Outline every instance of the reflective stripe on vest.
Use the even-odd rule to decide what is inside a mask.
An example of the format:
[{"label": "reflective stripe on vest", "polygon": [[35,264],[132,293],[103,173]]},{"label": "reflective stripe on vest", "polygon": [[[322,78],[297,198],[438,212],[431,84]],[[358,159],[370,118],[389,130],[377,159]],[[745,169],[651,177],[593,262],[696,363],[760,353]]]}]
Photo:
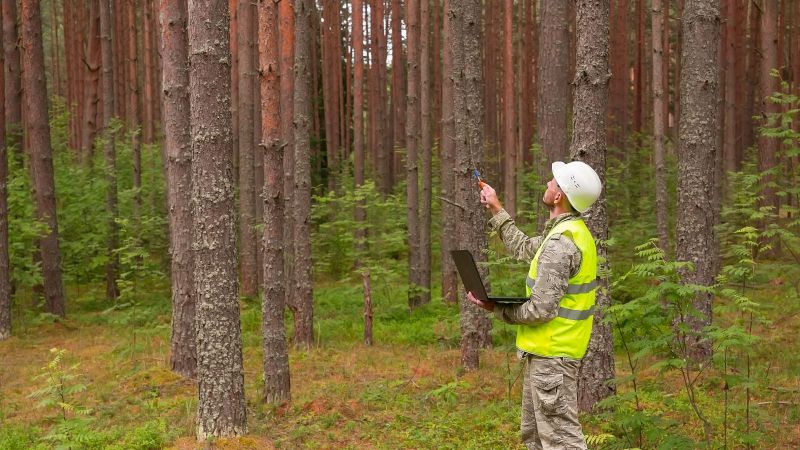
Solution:
[{"label": "reflective stripe on vest", "polygon": [[529,297],[535,281],[539,257],[553,235],[560,234],[573,242],[581,253],[582,258],[580,267],[577,274],[569,279],[567,289],[559,304],[557,317],[545,323],[536,325],[519,325],[517,333],[517,347],[526,352],[547,357],[564,357],[579,359],[585,355],[592,328],[597,282],[597,257],[594,239],[582,219],[564,221],[552,228],[542,242],[533,259],[526,282],[526,292]]}]

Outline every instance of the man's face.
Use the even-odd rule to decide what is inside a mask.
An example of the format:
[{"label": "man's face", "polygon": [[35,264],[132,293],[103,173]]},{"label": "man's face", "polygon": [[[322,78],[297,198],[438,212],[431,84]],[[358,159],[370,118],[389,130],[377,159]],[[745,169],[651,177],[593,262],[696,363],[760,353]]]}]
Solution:
[{"label": "man's face", "polygon": [[550,208],[552,209],[556,204],[564,195],[554,178],[547,182],[547,188],[543,195],[542,202]]}]

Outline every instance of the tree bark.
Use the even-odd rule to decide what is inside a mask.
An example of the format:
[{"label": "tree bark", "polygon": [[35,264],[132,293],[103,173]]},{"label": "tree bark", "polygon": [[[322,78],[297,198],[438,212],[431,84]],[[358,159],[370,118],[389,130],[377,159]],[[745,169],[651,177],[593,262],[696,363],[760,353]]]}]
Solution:
[{"label": "tree bark", "polygon": [[[486,261],[485,248],[488,240],[484,231],[485,213],[479,202],[479,192],[471,175],[474,168],[481,167],[483,156],[483,109],[481,67],[481,0],[466,0],[459,4],[449,3],[448,20],[454,21],[452,29],[454,53],[452,76],[455,80],[454,109],[456,131],[455,168],[455,191],[456,203],[467,206],[458,210],[457,248],[470,250],[477,262]],[[461,364],[467,370],[476,370],[479,365],[479,349],[490,345],[491,324],[484,311],[467,300],[464,292],[460,293]],[[479,271],[486,280],[487,271],[481,264]]]},{"label": "tree bark", "polygon": [[230,32],[231,64],[231,93],[232,133],[234,175],[236,186],[240,185],[240,165],[239,132],[239,105],[238,107],[239,98],[238,73],[239,75],[238,60],[238,6],[239,0],[229,0],[228,5],[229,11],[231,18]]},{"label": "tree bark", "polygon": [[99,91],[101,64],[100,13],[100,0],[89,0],[88,48],[86,52],[84,86],[84,98],[82,115],[83,121],[80,139],[81,144],[80,149],[86,166],[91,166],[94,155],[94,142],[101,119],[99,104]]},{"label": "tree bark", "polygon": [[[568,78],[569,53],[569,34],[567,26],[567,2],[541,2],[539,61],[549,62],[538,66],[537,99],[538,140],[543,158],[538,168],[540,179],[549,179],[552,162],[564,159],[567,155],[567,105],[570,93]],[[540,207],[539,221],[542,226],[544,222],[544,210]]]},{"label": "tree bark", "polygon": [[339,160],[338,156],[339,150],[339,92],[340,88],[337,84],[340,79],[337,73],[341,70],[340,59],[341,55],[337,52],[338,26],[338,1],[326,0],[323,4],[323,62],[323,94],[325,98],[324,104],[326,157],[328,170],[328,189],[333,190],[335,186],[335,180],[339,167]]},{"label": "tree bark", "polygon": [[193,221],[191,209],[192,175],[192,152],[191,148],[187,16],[187,0],[160,0],[161,40],[161,53],[163,60],[163,76],[164,143],[167,159],[167,196],[170,233],[172,328],[170,347],[170,369],[190,379],[196,377],[197,359],[195,314],[196,315],[196,295],[194,289],[194,261],[191,230]]},{"label": "tree bark", "polygon": [[106,209],[108,216],[108,236],[106,254],[108,259],[106,263],[106,300],[115,300],[119,294],[117,283],[117,277],[119,273],[119,257],[116,251],[119,245],[119,226],[116,221],[118,214],[115,135],[111,130],[111,119],[115,111],[116,89],[114,77],[112,70],[114,64],[113,39],[111,18],[113,17],[112,6],[112,0],[99,0],[102,80],[105,176],[107,185],[106,196]]},{"label": "tree bark", "polygon": [[152,36],[155,31],[154,20],[151,13],[151,8],[150,3],[154,0],[143,0],[143,67],[144,71],[143,90],[143,104],[142,139],[144,144],[152,144],[154,141],[154,124],[155,120],[154,113],[154,73],[152,53],[153,53],[153,43]]},{"label": "tree bark", "polygon": [[254,126],[253,91],[254,87],[253,46],[253,16],[250,1],[239,1],[237,5],[238,79],[238,118],[239,184],[240,238],[241,294],[247,296],[257,295],[258,291],[257,263],[255,230],[254,157],[253,140]]},{"label": "tree bark", "polygon": [[192,142],[192,196],[193,214],[194,284],[197,297],[198,412],[197,438],[202,441],[212,437],[238,436],[246,433],[246,418],[239,305],[238,301],[234,215],[235,211],[231,137],[229,15],[226,1],[193,0],[188,6],[188,18],[190,117]]},{"label": "tree bark", "polygon": [[[283,180],[284,226],[284,242],[289,243],[294,243],[294,223],[293,202],[294,180],[294,130],[293,126],[294,114],[294,74],[294,0],[281,0],[278,5],[279,17],[278,27],[280,48],[280,126],[281,140],[284,145],[283,158],[284,175]],[[286,294],[286,302],[296,319],[297,310],[296,305],[296,294],[292,288],[294,284],[293,270],[294,260],[294,250],[291,244],[285,252],[285,285],[290,288]]]},{"label": "tree bark", "polygon": [[[359,0],[352,0],[352,16],[353,38],[352,44],[353,52],[353,140],[354,180],[356,189],[363,186],[365,173],[364,129],[363,87],[364,73],[364,54],[363,13],[363,3]],[[360,258],[366,247],[364,242],[366,235],[364,225],[366,214],[363,203],[359,201],[355,209],[355,230],[356,250],[358,254],[356,265],[361,266]]]},{"label": "tree bark", "polygon": [[265,224],[263,237],[264,259],[263,269],[264,289],[262,304],[263,366],[265,382],[263,401],[272,405],[290,400],[290,375],[284,316],[286,292],[284,272],[284,252],[283,229],[284,225],[283,182],[283,148],[280,135],[280,60],[278,4],[272,1],[263,1],[258,4],[259,17],[258,34],[260,61],[259,65],[262,113],[260,118],[263,132],[264,170],[264,211],[263,220]]},{"label": "tree bark", "polygon": [[253,107],[254,125],[252,138],[254,155],[254,187],[253,191],[255,206],[254,222],[256,227],[254,240],[256,249],[256,267],[257,291],[263,288],[263,269],[264,264],[263,253],[263,243],[258,238],[258,229],[263,229],[265,225],[263,220],[264,216],[263,190],[265,185],[264,172],[264,152],[262,145],[263,140],[260,80],[259,70],[260,66],[259,43],[259,34],[260,20],[257,4],[251,4],[253,19],[253,65],[254,69],[253,78]]},{"label": "tree bark", "polygon": [[430,36],[430,0],[420,0],[420,46],[421,50],[419,67],[420,71],[420,113],[421,123],[420,127],[421,137],[420,145],[422,168],[422,200],[419,219],[420,265],[419,280],[422,290],[420,294],[420,300],[423,305],[431,301],[431,223],[432,201],[432,122],[431,118],[432,102]]},{"label": "tree bark", "polygon": [[628,11],[628,0],[614,0],[614,6],[611,14],[612,28],[610,58],[612,77],[610,84],[610,90],[613,94],[609,99],[609,107],[608,111],[609,121],[609,145],[624,155],[625,142],[628,127],[627,112],[628,93],[630,84],[628,56],[628,28],[629,24]]},{"label": "tree bark", "polygon": [[[12,332],[11,309],[12,304],[10,266],[9,243],[8,202],[7,177],[8,179],[6,128],[5,101],[0,102],[0,342],[10,337]],[[5,99],[4,62],[4,52],[0,50],[0,98]],[[0,36],[4,36],[2,32],[3,25],[0,21]]]},{"label": "tree bark", "polygon": [[364,294],[364,344],[368,346],[373,346],[373,341],[372,325],[373,323],[373,312],[371,288],[370,275],[369,269],[362,273],[362,278]]},{"label": "tree bark", "polygon": [[422,283],[421,276],[420,232],[419,213],[418,170],[418,142],[420,127],[420,113],[419,96],[420,92],[419,23],[419,0],[406,0],[405,7],[407,47],[407,59],[406,63],[407,73],[406,124],[406,145],[407,153],[406,157],[407,231],[409,252],[408,261],[409,288],[408,297],[408,302],[410,309],[421,305],[422,299],[419,289]]},{"label": "tree bark", "polygon": [[[687,0],[683,12],[683,34],[680,94],[682,99],[678,151],[678,204],[676,234],[676,260],[691,262],[695,270],[681,272],[683,282],[708,286],[714,285],[715,274],[714,213],[712,202],[714,198],[714,156],[717,150],[716,132],[717,126],[718,41],[719,13],[717,0]],[[712,313],[711,294],[699,294],[693,303],[701,317],[686,319],[691,330],[698,334],[689,341],[689,356],[697,360],[705,360],[711,356],[711,342],[700,335],[703,327],[711,323]]]},{"label": "tree bark", "polygon": [[664,57],[663,42],[663,33],[665,12],[662,0],[652,0],[652,30],[653,52],[652,56],[653,78],[653,106],[654,114],[653,133],[656,193],[656,212],[657,232],[659,240],[659,247],[664,250],[668,249],[668,215],[667,204],[668,200],[664,144],[665,124],[667,119],[664,115],[663,105],[666,101],[664,89],[663,74],[662,66],[669,63]]},{"label": "tree bark", "polygon": [[402,0],[391,0],[391,14],[392,28],[391,32],[392,50],[392,106],[393,124],[392,128],[394,149],[392,160],[392,187],[401,167],[399,149],[406,146],[406,105],[405,54],[403,45],[402,24]]},{"label": "tree bark", "polygon": [[[761,120],[758,121],[759,125],[763,124],[769,115],[780,112],[780,106],[770,101],[769,97],[779,89],[777,78],[770,75],[772,70],[779,68],[782,64],[778,59],[777,43],[779,39],[778,20],[778,5],[776,0],[764,0],[762,4],[759,46],[761,56],[759,85],[761,102],[760,109]],[[765,136],[759,133],[758,142],[758,170],[762,173],[773,168],[777,163],[778,139]],[[769,185],[775,180],[775,175],[769,175],[762,178],[761,200],[760,205],[772,208],[772,213],[777,215],[780,207],[780,203],[775,188]],[[769,253],[772,257],[777,254],[774,248]],[[773,241],[773,246],[778,241]]]},{"label": "tree bark", "polygon": [[644,75],[643,65],[644,53],[644,4],[643,0],[637,0],[636,9],[636,21],[637,25],[636,32],[636,55],[634,67],[634,101],[633,124],[633,132],[638,133],[642,131],[643,115],[643,100],[644,85],[643,81]]},{"label": "tree bark", "polygon": [[55,187],[47,101],[47,90],[45,79],[41,15],[39,2],[35,0],[23,0],[21,4],[22,44],[22,84],[25,94],[25,121],[30,142],[30,161],[36,204],[36,218],[49,226],[48,232],[39,241],[41,252],[46,312],[64,317],[65,313],[65,300],[61,276]]},{"label": "tree bark", "polygon": [[139,97],[138,74],[137,66],[138,62],[136,14],[134,0],[124,0],[127,18],[126,23],[127,30],[125,34],[127,75],[126,91],[127,95],[126,102],[126,112],[128,131],[131,135],[131,143],[133,159],[134,216],[138,217],[142,207],[141,184],[142,173],[141,160],[141,145],[140,126],[141,122],[139,106]]},{"label": "tree bark", "polygon": [[[592,166],[605,185],[606,150],[606,115],[610,75],[608,58],[609,42],[609,2],[601,0],[578,0],[576,9],[577,39],[576,71],[573,83],[575,90],[573,102],[573,135],[570,154],[572,160],[581,160]],[[589,411],[599,401],[614,393],[614,388],[608,384],[614,377],[614,358],[611,326],[602,321],[604,311],[610,306],[610,299],[607,293],[608,279],[604,278],[597,290],[596,309],[591,337],[587,353],[581,362],[578,378],[578,406],[583,411]],[[598,259],[603,262],[600,273],[607,269],[608,248],[603,244],[608,238],[608,217],[605,204],[605,195],[601,195],[600,199],[592,206],[587,223],[595,239],[601,243],[598,247]]]},{"label": "tree bark", "polygon": [[21,164],[23,160],[22,131],[22,89],[21,66],[17,22],[17,0],[2,0],[3,39],[4,65],[4,82],[5,98],[4,105],[7,125],[6,136],[6,147],[12,149],[12,156]]},{"label": "tree bark", "polygon": [[309,19],[310,9],[314,6],[307,0],[296,0],[295,4],[294,115],[294,140],[295,144],[294,173],[294,226],[295,282],[294,286],[297,300],[295,318],[294,345],[300,348],[309,348],[314,344],[313,327],[313,295],[312,284],[313,280],[310,237],[310,204],[311,198],[310,181],[310,145],[309,136],[310,110],[310,81],[309,77],[310,29]]},{"label": "tree bark", "polygon": [[503,173],[504,206],[511,216],[516,216],[516,171],[518,167],[516,155],[516,127],[515,108],[516,102],[515,95],[513,41],[513,0],[505,0],[504,7],[504,45],[503,58],[504,81],[503,98],[504,114],[503,121],[504,127],[503,162],[504,166]]},{"label": "tree bark", "polygon": [[[449,16],[451,0],[444,0],[443,10],[445,14],[443,29],[442,79],[441,152],[441,197],[453,201],[455,192],[454,160],[455,150],[455,124],[453,107],[455,75],[454,68],[454,52],[458,44],[453,33],[456,19]],[[445,303],[456,303],[458,299],[456,270],[450,252],[453,248],[456,229],[457,212],[454,206],[446,201],[441,201],[442,216],[441,255],[442,298]]]}]

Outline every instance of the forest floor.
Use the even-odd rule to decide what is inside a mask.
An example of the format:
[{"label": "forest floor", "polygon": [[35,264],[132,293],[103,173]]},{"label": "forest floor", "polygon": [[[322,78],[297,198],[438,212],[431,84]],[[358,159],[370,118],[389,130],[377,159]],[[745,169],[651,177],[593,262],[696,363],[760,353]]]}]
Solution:
[{"label": "forest floor", "polygon": [[[358,285],[341,283],[316,288],[315,331],[319,345],[310,351],[291,351],[292,402],[281,406],[267,406],[259,402],[263,383],[260,341],[260,301],[252,298],[241,301],[249,435],[234,441],[222,440],[204,448],[439,448],[480,449],[523,448],[518,441],[520,370],[513,347],[514,328],[495,321],[493,349],[482,352],[480,370],[465,374],[460,369],[458,312],[456,307],[436,301],[409,314],[403,295],[378,285],[375,297],[375,346],[362,345],[361,291]],[[17,310],[15,337],[0,343],[0,449],[54,448],[60,445],[74,445],[68,448],[199,448],[194,438],[197,384],[175,375],[168,368],[170,316],[168,285],[147,286],[134,305],[122,303],[114,307],[103,301],[101,288],[69,291],[68,317],[64,321]],[[766,311],[777,322],[754,330],[763,339],[756,354],[768,383],[752,392],[761,413],[750,418],[765,435],[759,448],[800,449],[800,300],[785,304],[787,285],[767,283],[760,297],[772,300]],[[57,382],[38,377],[52,358],[51,348],[65,349],[64,372],[77,376],[64,382],[66,414],[57,406],[36,406],[43,399],[30,397],[34,391]],[[670,405],[647,405],[648,398],[642,397],[644,405],[675,421],[673,425],[701,439],[702,428],[685,401]],[[686,397],[677,374],[644,373],[639,374],[644,383],[657,383],[667,396]],[[584,433],[599,438],[618,429],[608,414],[583,415]],[[700,384],[707,414],[721,418],[722,388],[712,379]],[[625,354],[617,355],[618,375],[628,373]],[[618,435],[617,447],[635,447]],[[732,423],[743,413],[731,410]],[[71,411],[86,408],[85,416]],[[619,390],[631,390],[626,383]]]}]

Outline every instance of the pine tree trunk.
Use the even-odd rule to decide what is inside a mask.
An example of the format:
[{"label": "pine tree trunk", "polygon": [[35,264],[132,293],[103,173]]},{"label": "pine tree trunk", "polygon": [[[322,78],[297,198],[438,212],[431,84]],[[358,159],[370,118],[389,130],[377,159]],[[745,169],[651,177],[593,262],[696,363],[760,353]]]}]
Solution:
[{"label": "pine tree trunk", "polygon": [[430,36],[430,0],[420,0],[420,45],[421,49],[420,58],[420,96],[421,138],[420,145],[422,168],[422,201],[420,207],[419,227],[420,257],[419,281],[423,290],[420,294],[422,304],[428,304],[431,299],[431,223],[432,201],[432,122],[431,118],[432,102]]},{"label": "pine tree trunk", "polygon": [[193,0],[188,6],[188,19],[190,116],[192,143],[192,197],[193,213],[194,285],[198,300],[196,320],[197,329],[198,387],[197,438],[202,441],[212,437],[238,436],[246,433],[246,418],[239,305],[238,301],[234,213],[235,209],[231,139],[230,80],[229,14],[226,1]]},{"label": "pine tree trunk", "polygon": [[376,133],[380,142],[380,149],[374,172],[379,179],[379,189],[385,196],[391,192],[391,164],[392,148],[393,144],[391,139],[389,117],[387,110],[387,94],[386,90],[387,84],[387,41],[386,30],[384,26],[385,15],[384,0],[373,0],[374,7],[372,10],[375,17],[374,23],[377,52],[377,58],[376,62],[378,73],[378,93],[376,115],[378,121]]},{"label": "pine tree trunk", "polygon": [[49,19],[50,31],[50,69],[52,73],[51,78],[51,87],[54,95],[64,96],[63,87],[61,77],[60,57],[59,52],[60,48],[59,44],[58,23],[57,0],[50,0],[50,15]]},{"label": "pine tree trunk", "polygon": [[455,123],[453,107],[454,93],[454,52],[458,43],[454,40],[453,29],[456,19],[449,17],[450,3],[454,0],[444,0],[443,10],[445,17],[443,24],[443,35],[444,39],[442,59],[442,112],[441,119],[442,125],[441,142],[441,197],[445,199],[441,202],[442,220],[441,247],[441,257],[442,296],[444,303],[456,303],[458,299],[456,271],[450,252],[453,248],[456,229],[457,211],[450,202],[454,201],[455,187],[454,165],[455,145]]},{"label": "pine tree trunk", "polygon": [[335,178],[339,168],[339,101],[338,72],[340,68],[340,55],[337,51],[338,27],[338,1],[332,0],[326,0],[323,4],[323,17],[324,21],[323,36],[323,93],[325,97],[324,107],[325,123],[325,138],[328,168],[328,189],[333,190],[335,186]]},{"label": "pine tree trunk", "polygon": [[664,58],[663,41],[663,34],[665,11],[662,0],[653,0],[652,4],[653,74],[653,83],[654,137],[654,155],[656,186],[656,212],[657,232],[659,240],[659,247],[666,251],[668,247],[668,215],[667,204],[668,200],[664,143],[665,125],[667,118],[664,114],[663,104],[667,101],[664,90],[663,73],[662,67],[669,62]]},{"label": "pine tree trunk", "polygon": [[537,3],[535,0],[526,0],[528,7],[525,31],[524,30],[525,47],[524,52],[526,56],[524,64],[526,75],[522,89],[522,96],[524,103],[524,111],[523,115],[520,119],[524,135],[523,141],[525,146],[522,147],[524,164],[529,168],[533,166],[533,155],[532,146],[534,143],[534,127],[537,122],[536,115],[536,94],[538,83],[538,79],[536,76],[536,69],[538,62],[538,31],[536,15]]},{"label": "pine tree trunk", "polygon": [[644,4],[643,0],[637,0],[636,11],[636,21],[637,25],[636,32],[636,53],[633,78],[634,78],[634,100],[633,123],[633,132],[638,133],[642,131],[643,101],[643,92],[644,86],[643,81],[644,73],[643,69],[644,47]]},{"label": "pine tree trunk", "polygon": [[240,233],[241,295],[252,296],[258,294],[256,245],[255,230],[254,160],[253,137],[254,130],[253,103],[254,76],[253,57],[253,16],[250,1],[239,1],[237,6],[238,78],[238,113],[239,189]]},{"label": "pine tree trunk", "polygon": [[[682,99],[678,151],[678,204],[676,234],[676,260],[691,262],[694,266],[694,271],[682,271],[683,282],[707,286],[713,285],[715,280],[714,207],[712,203],[714,196],[714,165],[716,148],[718,71],[718,31],[720,19],[717,0],[687,0],[682,15],[683,34],[680,94]],[[699,335],[703,327],[712,323],[711,294],[699,294],[694,303],[700,317],[687,319],[690,329],[699,334],[687,342],[690,356],[697,360],[705,360],[711,356],[711,342]]]},{"label": "pine tree trunk", "polygon": [[124,42],[125,34],[123,0],[113,0],[113,5],[111,8],[111,18],[113,22],[110,26],[113,36],[112,42],[114,46],[113,53],[117,63],[112,67],[115,85],[115,100],[114,102],[115,110],[111,117],[125,118],[126,110],[126,71],[127,65],[124,60],[126,58]]},{"label": "pine tree trunk", "polygon": [[25,94],[26,133],[30,140],[30,161],[36,205],[36,218],[48,226],[50,230],[38,241],[41,251],[45,301],[45,311],[63,317],[65,313],[65,301],[60,268],[60,260],[53,162],[47,103],[47,91],[45,79],[41,13],[39,1],[33,0],[23,0],[21,4],[22,44],[22,84]]},{"label": "pine tree trunk", "polygon": [[[609,39],[609,3],[602,0],[579,0],[576,9],[576,71],[573,83],[575,90],[573,102],[573,136],[570,151],[571,159],[584,161],[596,170],[605,186],[606,148],[606,115],[610,74],[608,57]],[[602,320],[604,311],[611,305],[608,293],[608,279],[603,279],[597,291],[596,307],[591,338],[586,356],[582,359],[578,377],[578,406],[583,411],[590,411],[596,403],[614,393],[614,388],[608,384],[614,377],[614,356],[611,326]],[[603,243],[608,239],[608,216],[606,211],[605,194],[592,206],[587,223],[595,239],[601,243],[598,247],[598,259],[605,262],[609,251]]]},{"label": "pine tree trunk", "polygon": [[293,277],[294,257],[294,225],[293,199],[294,185],[294,130],[293,126],[294,114],[294,25],[294,0],[281,0],[278,5],[279,17],[278,32],[279,30],[280,58],[279,64],[280,76],[280,132],[282,144],[285,145],[283,152],[283,160],[284,174],[283,181],[284,227],[284,242],[290,246],[284,252],[285,260],[285,285],[289,287],[286,293],[286,301],[296,320],[297,310],[297,303]]},{"label": "pine tree trunk", "polygon": [[393,124],[392,128],[394,149],[392,160],[392,186],[394,186],[394,181],[398,178],[401,165],[400,157],[401,153],[398,149],[404,148],[406,144],[406,103],[405,56],[402,35],[402,5],[401,0],[391,0],[391,13],[392,29],[391,33],[392,47],[392,110]]},{"label": "pine tree trunk", "polygon": [[[454,54],[452,75],[455,79],[454,110],[456,132],[455,167],[455,201],[464,207],[458,210],[456,248],[469,250],[478,263],[486,261],[485,249],[488,240],[484,231],[485,213],[479,202],[479,192],[472,178],[472,170],[476,167],[480,168],[483,160],[483,118],[481,40],[481,0],[466,0],[459,4],[451,3],[448,12],[449,20],[453,20],[453,40]],[[467,300],[464,292],[460,292],[461,363],[466,370],[476,370],[479,365],[479,349],[490,345],[491,324],[484,311]],[[486,280],[487,269],[480,265],[481,277]]]},{"label": "pine tree trunk", "polygon": [[256,227],[255,233],[257,292],[264,287],[263,283],[264,249],[258,230],[265,226],[263,219],[264,215],[263,190],[265,185],[264,172],[264,163],[265,151],[263,146],[262,113],[262,107],[260,83],[260,74],[259,35],[260,19],[257,4],[251,4],[253,19],[253,39],[254,43],[253,56],[254,77],[253,88],[253,105],[254,127],[252,139],[254,155],[254,187],[253,192],[255,204],[255,211],[254,222]]},{"label": "pine tree trunk", "polygon": [[406,0],[405,6],[407,47],[407,59],[406,63],[407,73],[406,122],[406,178],[408,242],[409,251],[408,262],[409,287],[408,302],[410,309],[421,305],[423,299],[419,290],[422,284],[421,273],[419,206],[418,182],[419,183],[418,151],[420,124],[420,107],[419,103],[420,87],[420,72],[419,43],[420,39],[419,20],[419,0]]},{"label": "pine tree trunk", "polygon": [[614,0],[614,6],[611,13],[612,31],[610,53],[612,77],[610,83],[610,90],[612,94],[609,99],[609,107],[608,111],[610,136],[609,141],[609,146],[624,154],[628,123],[627,118],[627,110],[628,94],[630,82],[628,56],[628,0]]},{"label": "pine tree trunk", "polygon": [[94,155],[94,142],[101,119],[99,105],[100,101],[99,94],[101,62],[100,17],[99,11],[100,7],[100,0],[89,0],[88,46],[85,60],[86,72],[84,82],[84,98],[82,115],[83,123],[81,135],[81,152],[86,166],[91,166]]},{"label": "pine tree trunk", "polygon": [[[353,142],[354,180],[356,189],[364,184],[365,161],[364,140],[364,117],[363,98],[364,62],[363,5],[360,0],[352,0],[352,16],[353,38],[352,44],[353,54],[353,86],[352,90],[353,102]],[[356,250],[359,255],[355,265],[360,266],[362,262],[360,258],[365,249],[364,241],[366,237],[364,225],[366,215],[362,202],[358,202],[355,209],[355,230]],[[370,110],[370,119],[373,114]]]},{"label": "pine tree trunk", "polygon": [[126,90],[127,95],[126,102],[126,112],[128,131],[131,135],[131,144],[133,156],[134,217],[138,217],[142,208],[141,183],[142,176],[141,155],[141,140],[139,127],[141,123],[139,107],[139,94],[137,65],[138,61],[136,15],[134,0],[124,0],[126,7],[126,24],[127,30],[125,34],[126,44],[126,73],[127,77]]},{"label": "pine tree trunk", "polygon": [[[539,54],[538,60],[548,62],[538,66],[537,99],[538,140],[543,158],[538,167],[540,179],[550,179],[552,162],[562,160],[567,156],[567,106],[570,93],[568,69],[569,63],[569,34],[567,24],[567,2],[541,2],[541,11]],[[544,222],[544,209],[540,207],[539,221],[542,226]]]},{"label": "pine tree trunk", "polygon": [[[7,181],[8,177],[6,127],[5,101],[0,102],[0,342],[10,337],[12,331],[11,310],[12,304],[10,267],[9,244],[8,199]],[[5,99],[4,62],[4,52],[0,50],[0,98]],[[2,36],[2,22],[0,22],[0,36]]]},{"label": "pine tree trunk", "polygon": [[278,4],[271,1],[263,1],[258,4],[259,17],[258,34],[260,61],[259,65],[262,112],[260,119],[263,131],[264,171],[264,211],[263,220],[265,224],[263,237],[264,257],[263,271],[264,289],[262,302],[263,366],[265,381],[263,399],[265,403],[276,404],[290,400],[290,375],[284,316],[286,294],[284,270],[284,207],[282,195],[283,187],[283,147],[280,135],[280,70],[279,66],[280,52],[278,30]]},{"label": "pine tree trunk", "polygon": [[[768,100],[771,95],[779,90],[777,77],[771,76],[771,71],[784,64],[778,60],[777,42],[779,38],[778,23],[778,3],[773,0],[764,0],[762,4],[759,46],[761,56],[759,85],[760,89],[759,96],[761,100],[759,125],[763,124],[768,116],[779,112],[780,106]],[[777,163],[778,139],[758,134],[758,171],[764,172],[773,168]],[[772,213],[778,215],[780,204],[775,188],[769,186],[775,179],[774,175],[764,177],[761,182],[762,187],[761,192],[762,199],[760,205],[772,208]],[[768,253],[772,256],[776,256],[776,241],[773,241],[773,250]]]},{"label": "pine tree trunk", "polygon": [[106,275],[106,300],[115,300],[119,294],[117,279],[119,272],[119,257],[115,250],[119,247],[119,226],[116,221],[118,214],[115,134],[111,132],[110,126],[112,117],[115,111],[116,89],[114,77],[112,70],[114,63],[112,24],[112,0],[99,0],[101,51],[101,56],[103,107],[104,152],[105,174],[107,186],[106,195],[106,211],[108,215],[108,229]]},{"label": "pine tree trunk", "polygon": [[516,174],[517,166],[515,103],[514,65],[513,52],[513,0],[505,0],[504,7],[504,49],[503,53],[504,87],[503,91],[504,113],[503,121],[504,125],[503,164],[503,180],[504,204],[505,208],[512,216],[516,216]]},{"label": "pine tree trunk", "polygon": [[310,237],[310,204],[311,200],[310,179],[310,143],[309,139],[310,109],[310,77],[309,73],[310,31],[309,14],[313,5],[307,0],[296,0],[295,4],[294,91],[294,141],[295,145],[294,172],[294,259],[296,303],[294,345],[300,348],[309,348],[314,344],[313,327],[313,295],[312,284],[313,280]]},{"label": "pine tree trunk", "polygon": [[159,9],[162,26],[161,54],[163,59],[163,73],[164,144],[167,157],[167,196],[170,233],[172,328],[170,347],[170,369],[188,378],[196,377],[197,359],[195,314],[196,316],[196,302],[191,228],[193,222],[191,208],[191,195],[192,153],[191,149],[187,17],[187,0],[161,0]]},{"label": "pine tree trunk", "polygon": [[151,10],[150,3],[155,0],[143,0],[143,66],[144,70],[143,91],[143,108],[142,139],[144,144],[152,144],[154,141],[154,105],[155,101],[154,96],[154,73],[152,53],[153,53],[152,40],[151,36],[154,32],[153,19],[151,15]]},{"label": "pine tree trunk", "polygon": [[230,31],[231,67],[231,94],[232,136],[233,154],[234,176],[236,187],[240,184],[240,165],[239,128],[239,86],[238,47],[238,6],[239,0],[229,0],[228,5],[228,9],[231,19]]},{"label": "pine tree trunk", "polygon": [[21,164],[23,160],[24,151],[22,145],[22,94],[21,61],[18,43],[17,12],[17,0],[2,0],[3,39],[4,65],[4,85],[5,95],[4,106],[7,126],[6,135],[6,142],[7,148],[11,148],[13,153],[11,157]]}]

